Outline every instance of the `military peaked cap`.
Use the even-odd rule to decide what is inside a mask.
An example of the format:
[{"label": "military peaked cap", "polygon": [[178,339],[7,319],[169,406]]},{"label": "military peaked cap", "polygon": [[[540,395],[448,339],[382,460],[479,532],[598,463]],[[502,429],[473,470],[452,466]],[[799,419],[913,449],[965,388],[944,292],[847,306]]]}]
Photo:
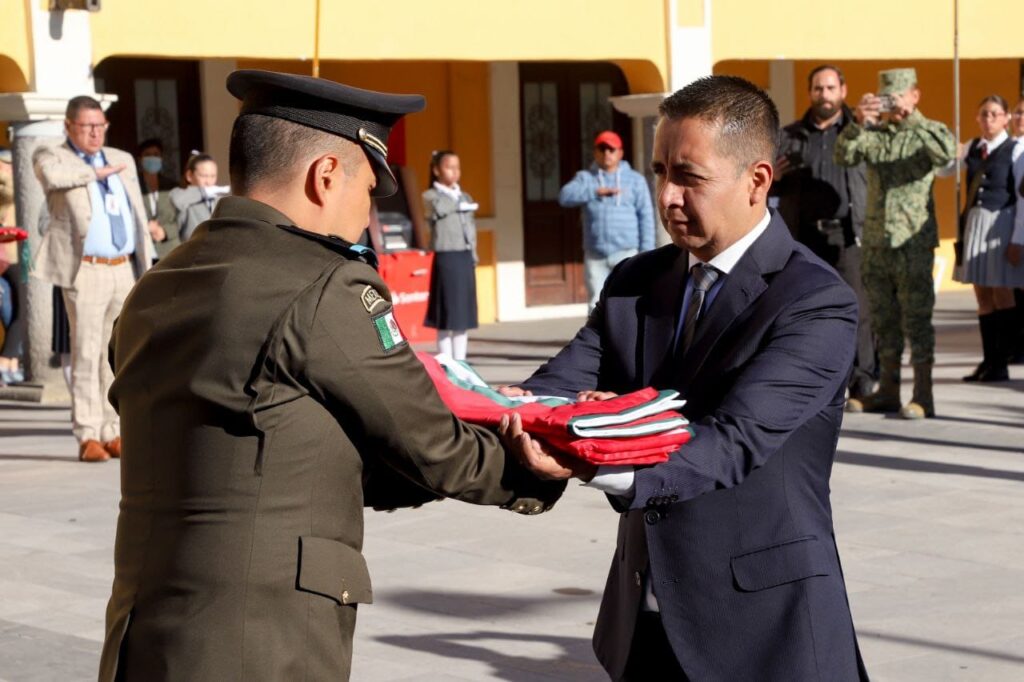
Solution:
[{"label": "military peaked cap", "polygon": [[242,101],[240,114],[258,114],[279,118],[340,136],[359,144],[364,150],[373,166],[377,183],[372,195],[380,197],[394,194],[398,185],[387,161],[387,141],[392,126],[405,114],[421,111],[425,105],[425,98],[419,95],[399,95],[365,90],[318,78],[259,70],[237,70],[227,77],[227,90]]}]

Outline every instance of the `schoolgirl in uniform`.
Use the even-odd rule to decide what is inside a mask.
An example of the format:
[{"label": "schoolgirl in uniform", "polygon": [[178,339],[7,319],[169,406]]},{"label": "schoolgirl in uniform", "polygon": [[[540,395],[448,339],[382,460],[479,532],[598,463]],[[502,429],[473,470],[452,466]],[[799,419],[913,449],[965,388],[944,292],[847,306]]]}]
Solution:
[{"label": "schoolgirl in uniform", "polygon": [[475,212],[479,206],[458,185],[461,175],[459,157],[451,150],[441,150],[433,153],[430,165],[433,182],[431,188],[423,193],[424,214],[431,230],[430,247],[434,254],[429,297],[425,325],[438,329],[438,352],[447,354],[459,360],[467,358],[468,330],[478,327],[475,267],[477,262]]},{"label": "schoolgirl in uniform", "polygon": [[966,168],[967,192],[961,244],[961,262],[955,274],[957,281],[973,284],[976,296],[984,359],[963,381],[993,382],[1008,380],[1007,361],[1012,352],[1017,320],[1013,288],[1024,286],[1024,265],[1021,258],[1024,241],[1024,201],[1020,189],[1024,174],[1024,145],[1008,135],[1009,106],[1000,95],[989,95],[980,104],[977,118],[981,136],[970,141],[963,149],[963,160]]}]

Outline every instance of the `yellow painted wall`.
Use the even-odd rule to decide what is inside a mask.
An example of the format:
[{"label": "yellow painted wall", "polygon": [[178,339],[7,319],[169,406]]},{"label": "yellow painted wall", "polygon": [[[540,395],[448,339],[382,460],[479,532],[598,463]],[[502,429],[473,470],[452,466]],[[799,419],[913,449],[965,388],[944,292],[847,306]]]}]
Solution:
[{"label": "yellow painted wall", "polygon": [[[823,3],[819,0],[775,0],[771,2],[752,2],[748,0],[713,0],[712,21],[713,62],[737,59],[811,59],[827,53],[834,59],[859,59],[872,54],[897,59],[950,59],[953,51],[953,0],[864,0]],[[1005,0],[960,0],[960,49],[963,58],[1013,58],[1021,56],[1020,27],[1024,25],[1024,4]]]},{"label": "yellow painted wall", "polygon": [[27,92],[32,71],[31,48],[31,33],[27,10],[27,3],[33,0],[4,0],[0,5],[4,11],[0,23],[0,92]]},{"label": "yellow painted wall", "polygon": [[478,239],[477,248],[479,259],[476,269],[476,281],[478,305],[478,320],[481,325],[497,321],[497,286],[495,237],[492,230],[478,230]]},{"label": "yellow painted wall", "polygon": [[[833,63],[843,69],[848,84],[848,102],[856,102],[863,93],[877,90],[877,71],[889,68],[914,67],[917,71],[922,94],[920,109],[926,116],[946,123],[952,131],[954,125],[953,66],[949,60],[916,60],[854,61],[827,58],[793,62],[796,89],[795,110],[800,116],[809,105],[805,76],[816,66],[823,63]],[[990,94],[1000,94],[1014,106],[1020,89],[1020,59],[998,59],[994,60],[965,60],[961,66],[961,139],[967,140],[979,134],[975,119],[978,101]],[[947,265],[942,274],[942,288],[960,287],[951,278],[953,257],[952,246],[956,233],[956,208],[953,178],[939,178],[934,190],[941,242],[938,255],[946,260]],[[715,65],[714,73],[740,75],[765,88],[769,85],[767,61],[727,61]]]},{"label": "yellow painted wall", "polygon": [[[429,157],[435,149],[451,148],[459,153],[463,171],[462,187],[481,205],[477,215],[484,217],[493,216],[493,189],[490,126],[489,91],[489,66],[481,63],[429,62],[325,62],[321,64],[321,77],[360,87],[395,92],[411,92],[426,95],[427,109],[406,118],[406,138],[407,162],[415,171],[421,189],[426,189],[429,179]],[[309,64],[295,61],[239,60],[238,68],[259,68],[295,73],[309,74]]]},{"label": "yellow painted wall", "polygon": [[[660,75],[666,71],[667,49],[663,0],[634,0],[626,6],[619,0],[517,0],[510,2],[391,0],[383,12],[381,3],[362,3],[349,0],[321,0],[320,55],[323,60],[446,60],[463,61],[578,60],[622,60],[650,62]],[[95,63],[111,55],[161,56],[203,58],[208,57],[299,60],[313,57],[315,26],[315,0],[282,4],[277,0],[176,0],[172,2],[108,2],[92,18]]]}]

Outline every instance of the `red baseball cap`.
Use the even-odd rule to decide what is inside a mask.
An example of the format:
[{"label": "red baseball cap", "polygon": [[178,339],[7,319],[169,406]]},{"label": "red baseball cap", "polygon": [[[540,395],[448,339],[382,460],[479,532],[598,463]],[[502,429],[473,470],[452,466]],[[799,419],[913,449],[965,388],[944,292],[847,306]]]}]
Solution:
[{"label": "red baseball cap", "polygon": [[604,144],[616,149],[623,149],[623,142],[618,134],[609,130],[599,132],[594,141],[594,147]]}]

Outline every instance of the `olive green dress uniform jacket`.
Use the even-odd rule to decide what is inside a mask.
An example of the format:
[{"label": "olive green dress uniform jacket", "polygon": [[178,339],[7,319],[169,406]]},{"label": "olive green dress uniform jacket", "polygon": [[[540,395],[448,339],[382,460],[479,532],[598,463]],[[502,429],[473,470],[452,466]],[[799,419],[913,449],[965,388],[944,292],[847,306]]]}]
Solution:
[{"label": "olive green dress uniform jacket", "polygon": [[508,459],[494,433],[460,422],[445,407],[410,348],[386,332],[391,296],[372,266],[354,259],[344,242],[301,231],[275,209],[247,198],[223,198],[209,221],[138,283],[126,302],[110,345],[116,378],[109,395],[123,422],[122,494],[115,549],[115,573],[99,680],[319,680],[348,678],[357,605],[373,599],[362,551],[364,504],[385,507],[422,503],[438,494],[478,504],[501,505],[523,513],[543,512],[561,493],[565,485],[539,482]]}]

